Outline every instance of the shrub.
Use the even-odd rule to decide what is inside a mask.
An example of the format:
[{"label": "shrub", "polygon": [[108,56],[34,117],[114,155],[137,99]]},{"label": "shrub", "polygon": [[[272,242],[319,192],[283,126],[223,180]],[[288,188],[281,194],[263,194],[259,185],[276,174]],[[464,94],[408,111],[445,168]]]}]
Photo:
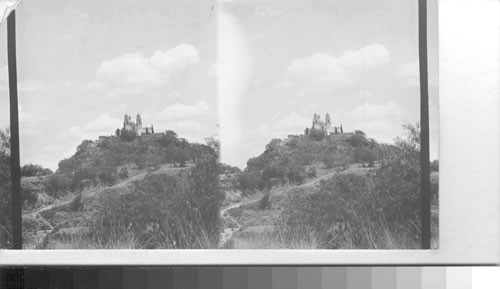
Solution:
[{"label": "shrub", "polygon": [[296,189],[291,192],[284,206],[283,212],[277,225],[287,232],[296,232],[302,228],[307,228],[314,231],[323,248],[406,248],[418,246],[419,242],[420,219],[419,215],[420,209],[419,197],[420,193],[420,132],[418,126],[406,125],[407,135],[396,140],[396,145],[385,157],[375,175],[366,176],[351,174],[339,174],[331,179],[321,182],[319,190],[315,192],[308,192],[303,189]]},{"label": "shrub", "polygon": [[271,203],[270,202],[270,192],[266,192],[259,201],[258,203],[258,207],[260,210],[264,210],[268,208],[269,207]]},{"label": "shrub", "polygon": [[353,158],[354,156],[354,162],[360,163],[364,166],[373,167],[376,159],[376,153],[375,149],[368,148],[367,146],[359,146],[354,149]]},{"label": "shrub", "polygon": [[419,223],[420,201],[419,203],[420,191],[420,129],[418,123],[416,126],[404,125],[407,132],[406,137],[397,139],[396,142],[397,149],[383,161],[375,176],[375,184],[378,195],[378,203],[387,219],[393,222],[397,222],[397,220],[415,220]]},{"label": "shrub", "polygon": [[[102,214],[100,220],[101,235],[105,235],[116,227],[123,227],[136,235],[142,237],[143,245],[149,248],[213,248],[218,247],[220,222],[220,208],[224,196],[218,188],[217,157],[212,150],[205,146],[197,152],[195,165],[188,175],[174,176],[159,174],[149,174],[143,180],[135,182],[132,192],[124,194],[109,194],[104,198]],[[155,228],[150,231],[146,228]]]},{"label": "shrub", "polygon": [[305,167],[301,166],[293,166],[289,168],[286,175],[289,181],[294,184],[301,184],[307,177],[307,175],[305,171]]},{"label": "shrub", "polygon": [[69,205],[71,211],[77,211],[82,209],[83,208],[82,195],[80,192],[71,202]]},{"label": "shrub", "polygon": [[104,167],[106,168],[101,168],[98,174],[98,178],[101,183],[109,186],[114,185],[118,179],[118,176],[116,172],[116,169],[112,167]]},{"label": "shrub", "polygon": [[314,129],[312,129],[309,131],[309,135],[310,139],[317,141],[320,141],[324,139],[326,135],[325,134],[323,131]]},{"label": "shrub", "polygon": [[21,176],[27,177],[38,176],[43,176],[52,174],[52,171],[49,169],[41,167],[43,166],[32,164],[25,164],[21,169]]},{"label": "shrub", "polygon": [[97,177],[97,172],[96,168],[84,167],[80,167],[74,173],[71,186],[73,190],[77,190],[80,188],[80,184],[84,181],[86,180],[91,182],[94,183]]},{"label": "shrub", "polygon": [[[359,227],[363,219],[367,217],[371,207],[371,203],[367,199],[371,196],[373,184],[369,178],[352,174],[346,174],[342,175],[338,175],[331,179],[326,181],[322,181],[318,192],[310,193],[305,193],[301,191],[296,191],[287,202],[279,223],[290,231],[297,231],[298,229],[306,227],[315,230],[322,241],[322,246],[326,248],[337,248],[347,236],[339,236],[340,232],[336,232],[335,240],[331,234],[331,229],[345,223],[353,227]],[[356,240],[362,238],[362,236],[348,236]]]},{"label": "shrub", "polygon": [[137,136],[137,134],[133,131],[126,130],[122,130],[120,134],[120,139],[121,139],[128,142],[135,140]]},{"label": "shrub", "polygon": [[334,167],[336,163],[335,160],[335,156],[332,154],[328,154],[323,158],[323,162],[328,170]]},{"label": "shrub", "polygon": [[365,133],[359,130],[356,130],[354,135],[350,136],[347,141],[348,142],[350,146],[355,147],[362,145],[368,145],[369,142],[368,141]]},{"label": "shrub", "polygon": [[35,203],[38,199],[38,197],[37,190],[31,187],[28,187],[22,186],[22,196],[23,204],[25,207],[29,207]]},{"label": "shrub", "polygon": [[72,182],[71,178],[68,177],[62,174],[53,174],[46,179],[44,183],[44,188],[47,194],[52,197],[57,198],[62,196],[66,194],[70,190]]},{"label": "shrub", "polygon": [[186,163],[187,162],[189,158],[187,153],[185,149],[176,149],[174,152],[173,159],[174,165],[177,166],[181,167],[185,167]]},{"label": "shrub", "polygon": [[268,181],[272,179],[283,179],[285,176],[286,170],[286,166],[282,164],[272,164],[269,166],[265,167],[262,174],[262,178],[261,180],[263,185],[268,185]]},{"label": "shrub", "polygon": [[128,169],[125,167],[123,167],[119,170],[118,175],[120,179],[124,179],[128,178],[129,174],[128,176]]},{"label": "shrub", "polygon": [[307,177],[309,178],[313,178],[317,176],[317,171],[315,167],[310,167],[307,171]]},{"label": "shrub", "polygon": [[169,130],[167,130],[165,134],[165,135],[162,136],[159,141],[162,146],[167,147],[172,146],[176,146],[179,142],[177,134],[173,131]]},{"label": "shrub", "polygon": [[254,193],[258,188],[260,183],[260,177],[254,173],[252,172],[247,172],[245,171],[238,175],[236,179],[236,185],[235,183],[236,188],[242,192],[243,196]]}]

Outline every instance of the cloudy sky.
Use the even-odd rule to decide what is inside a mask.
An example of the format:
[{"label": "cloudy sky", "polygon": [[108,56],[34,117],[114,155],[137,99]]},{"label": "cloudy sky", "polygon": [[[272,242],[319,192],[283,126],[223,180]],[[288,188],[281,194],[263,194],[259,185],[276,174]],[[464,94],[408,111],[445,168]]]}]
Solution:
[{"label": "cloudy sky", "polygon": [[[22,163],[37,163],[55,169],[59,160],[71,156],[82,139],[96,139],[100,135],[110,134],[122,124],[123,115],[141,113],[144,125],[154,124],[156,131],[171,129],[191,141],[200,141],[209,136],[221,136],[223,161],[243,168],[248,158],[260,154],[269,140],[301,132],[311,124],[313,113],[330,113],[334,124],[342,124],[345,130],[361,129],[380,142],[389,142],[402,133],[401,126],[404,121],[415,123],[419,118],[417,1],[385,0],[218,0],[112,0],[102,1],[52,0],[48,1],[25,1],[18,10],[17,14]],[[0,63],[0,127],[8,127],[8,102],[6,52],[2,50]],[[433,31],[430,37],[432,78],[436,84],[435,35]],[[0,47],[5,47],[6,28],[4,24],[0,28]],[[436,87],[432,85],[432,104],[437,107]],[[432,155],[437,157],[437,138],[433,137]]]},{"label": "cloudy sky", "polygon": [[[152,123],[157,131],[171,129],[189,140],[198,141],[217,133],[216,92],[215,65],[217,60],[216,43],[217,14],[209,1],[183,0],[110,0],[102,1],[52,0],[48,1],[23,1],[17,12],[19,90],[21,129],[21,157],[23,163],[39,163],[54,169],[59,160],[71,156],[83,139],[97,139],[99,135],[112,134],[115,129],[122,126],[123,115],[141,113],[144,126]],[[0,115],[0,128],[8,126],[8,113],[6,53],[1,53],[0,70],[0,106],[5,112]],[[1,25],[1,47],[5,47],[6,27]]]},{"label": "cloudy sky", "polygon": [[[226,136],[231,139],[226,147],[226,158],[243,165],[249,155],[256,155],[262,152],[265,145],[272,138],[303,132],[305,127],[310,127],[314,112],[323,116],[329,112],[335,125],[342,125],[347,132],[359,129],[381,142],[392,142],[395,137],[403,133],[401,125],[405,122],[416,123],[420,118],[419,70],[418,53],[418,16],[417,1],[385,0],[270,0],[226,0],[221,8],[225,26],[232,25],[232,43],[237,43],[239,53],[236,65],[239,73],[235,75],[231,69],[223,69],[220,82],[233,84],[232,91],[219,91],[220,97],[229,99],[232,113],[226,116],[229,120],[238,115],[238,125],[224,126],[225,122],[221,121],[221,136],[223,141]],[[436,9],[431,2],[430,20],[430,51],[433,114],[437,112],[437,72]],[[432,157],[437,158],[437,134],[434,134]],[[225,48],[230,41],[225,41],[227,35],[222,34],[219,41]],[[433,115],[433,121],[437,123],[437,117]]]}]

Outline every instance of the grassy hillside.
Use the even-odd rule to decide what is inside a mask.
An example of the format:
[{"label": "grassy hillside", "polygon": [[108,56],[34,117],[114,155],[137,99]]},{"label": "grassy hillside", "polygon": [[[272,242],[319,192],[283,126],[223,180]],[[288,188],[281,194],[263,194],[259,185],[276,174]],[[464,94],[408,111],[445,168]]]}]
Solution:
[{"label": "grassy hillside", "polygon": [[[261,248],[370,249],[420,248],[420,126],[405,125],[406,134],[395,140],[394,144],[378,144],[359,131],[349,135],[335,135],[321,138],[306,136],[290,137],[284,140],[272,140],[261,155],[248,161],[248,166],[236,181],[237,185],[249,198],[231,206],[226,217],[227,223],[238,224],[226,246],[240,249]],[[433,246],[437,247],[437,215],[433,213]],[[437,179],[433,177],[433,194],[437,195]]]},{"label": "grassy hillside", "polygon": [[27,247],[60,249],[69,248],[213,248],[218,246],[221,225],[219,213],[225,195],[220,190],[218,173],[221,168],[230,169],[226,166],[219,165],[217,151],[212,146],[191,143],[177,137],[175,133],[170,131],[165,134],[146,135],[141,137],[125,138],[112,137],[93,141],[86,140],[79,145],[75,154],[59,163],[59,168],[55,173],[39,179],[42,182],[30,186],[40,193],[45,192],[54,198],[52,203],[39,209],[25,212],[23,219],[25,223],[25,243]]},{"label": "grassy hillside", "polygon": [[245,194],[253,193],[257,190],[269,189],[277,185],[293,184],[298,185],[303,183],[308,179],[316,177],[319,169],[324,167],[328,169],[336,168],[345,169],[355,162],[367,167],[373,167],[378,158],[384,155],[384,150],[388,147],[379,145],[375,140],[367,138],[363,132],[357,131],[353,134],[336,134],[320,137],[308,135],[292,136],[284,140],[274,139],[268,144],[262,154],[249,160],[245,169],[236,181],[236,186]]}]

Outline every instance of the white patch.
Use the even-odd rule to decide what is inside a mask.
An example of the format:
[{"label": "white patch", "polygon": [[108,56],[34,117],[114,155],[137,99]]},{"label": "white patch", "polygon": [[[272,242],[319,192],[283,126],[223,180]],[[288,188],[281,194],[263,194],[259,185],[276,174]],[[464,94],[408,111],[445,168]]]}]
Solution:
[{"label": "white patch", "polygon": [[373,138],[379,142],[392,143],[395,136],[401,135],[403,132],[402,126],[405,121],[405,113],[395,102],[390,101],[385,104],[377,104],[365,103],[348,112],[343,120],[345,122],[347,129],[351,130],[360,129],[366,133],[368,137]]},{"label": "white patch", "polygon": [[103,61],[97,70],[95,80],[89,84],[89,87],[99,89],[107,88],[111,89],[108,97],[116,97],[125,91],[135,94],[140,93],[148,88],[155,87],[168,83],[171,79],[189,66],[199,64],[200,58],[197,48],[189,44],[181,44],[168,50],[158,50],[148,57],[145,56],[140,53],[128,53],[115,58]]},{"label": "white patch", "polygon": [[112,135],[116,129],[122,126],[122,122],[120,119],[114,118],[106,114],[100,114],[97,118],[88,122],[82,126],[75,126],[71,127],[67,135],[72,137],[75,139],[80,140],[84,139],[95,140],[98,136],[103,135]]},{"label": "white patch", "polygon": [[222,161],[230,163],[229,159],[238,154],[240,148],[239,144],[241,137],[240,112],[240,101],[248,84],[252,70],[252,58],[245,37],[246,33],[241,28],[240,24],[237,19],[221,11],[218,18],[218,87],[218,113],[220,125],[221,157]]},{"label": "white patch", "polygon": [[195,105],[189,105],[178,103],[172,105],[167,107],[158,113],[158,119],[164,121],[173,121],[194,119],[198,119],[209,116],[214,115],[213,111],[206,102],[202,101],[198,101]]},{"label": "white patch", "polygon": [[389,62],[389,53],[383,45],[379,44],[372,44],[355,51],[351,50],[345,51],[341,56],[336,56],[329,52],[320,52],[301,58],[293,60],[288,67],[287,72],[288,79],[303,87],[313,87],[317,89],[331,90],[338,87],[350,86],[355,83],[361,78],[363,71],[370,70]]}]

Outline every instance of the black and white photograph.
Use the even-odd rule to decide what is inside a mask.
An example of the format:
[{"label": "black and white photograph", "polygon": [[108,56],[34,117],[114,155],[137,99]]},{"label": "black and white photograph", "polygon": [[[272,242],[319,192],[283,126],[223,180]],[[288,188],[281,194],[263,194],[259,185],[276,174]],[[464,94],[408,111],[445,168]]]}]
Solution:
[{"label": "black and white photograph", "polygon": [[[401,250],[439,248],[439,156],[438,17],[436,1],[428,1],[425,59],[427,81],[421,82],[422,49],[419,45],[419,0],[132,0],[80,1],[74,0],[24,1],[16,8],[17,73],[22,215],[22,248],[51,250],[72,249],[313,249],[343,250],[358,249]],[[0,200],[0,249],[12,249],[13,239],[9,89],[6,22],[0,25]],[[423,195],[430,200],[430,216],[423,217]],[[426,177],[430,182],[428,188],[421,185]],[[429,105],[421,110],[424,97]],[[421,115],[429,115],[424,123]]]}]

